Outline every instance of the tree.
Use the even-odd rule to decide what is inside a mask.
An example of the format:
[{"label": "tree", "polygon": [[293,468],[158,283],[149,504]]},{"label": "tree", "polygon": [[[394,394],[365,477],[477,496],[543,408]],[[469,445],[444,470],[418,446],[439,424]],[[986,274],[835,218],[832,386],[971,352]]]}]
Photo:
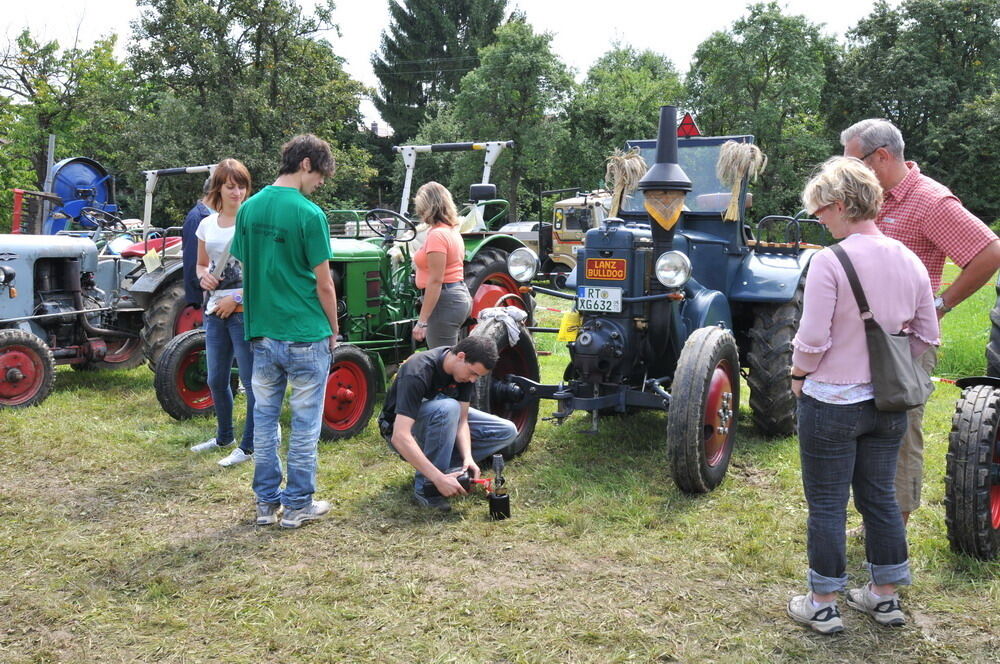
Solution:
[{"label": "tree", "polygon": [[628,139],[656,138],[659,106],[666,104],[677,104],[683,99],[684,89],[679,76],[669,59],[648,50],[639,53],[631,47],[616,45],[591,67],[584,82],[577,89],[567,108],[569,130],[566,145],[560,150],[558,182],[552,182],[553,186],[579,186],[590,188],[597,186],[604,173],[604,161],[615,148],[622,148]]},{"label": "tree", "polygon": [[[310,131],[331,142],[338,162],[337,174],[331,184],[316,193],[320,204],[356,202],[368,197],[364,186],[373,173],[359,128],[361,117],[358,105],[363,86],[348,77],[329,43],[316,37],[320,29],[335,28],[331,21],[332,1],[320,4],[314,16],[305,16],[295,0],[142,0],[145,9],[135,25],[130,59],[145,87],[142,109],[128,137],[136,163],[143,168],[209,163],[231,156],[246,162],[258,186],[272,180],[281,144],[296,133]],[[200,182],[192,179],[173,188],[165,188],[160,207],[169,217],[177,218],[199,194]]]},{"label": "tree", "polygon": [[494,32],[504,18],[508,0],[408,0],[405,5],[395,0],[389,0],[390,26],[383,34],[378,52],[371,57],[373,69],[380,82],[380,91],[373,101],[383,119],[392,127],[399,142],[406,141],[414,136],[429,104],[433,102],[451,100],[457,91],[461,78],[479,64],[477,50],[494,42]]},{"label": "tree", "polygon": [[[917,160],[926,173],[950,185],[961,198],[979,201],[997,214],[1000,196],[986,193],[978,176],[966,179],[956,174],[974,175],[983,168],[971,159],[971,153],[978,153],[977,144],[966,141],[966,131],[979,132],[978,126],[962,127],[950,118],[956,114],[967,119],[988,112],[989,105],[979,102],[997,91],[1000,74],[1000,5],[994,0],[907,0],[895,9],[882,2],[848,34],[848,45],[825,90],[826,120],[833,135],[864,117],[882,117],[890,120],[904,133],[907,157]],[[968,150],[954,149],[958,145],[968,146]]]},{"label": "tree", "polygon": [[702,130],[709,134],[752,133],[770,160],[756,193],[755,206],[763,214],[794,211],[800,206],[798,199],[801,185],[810,168],[830,154],[835,144],[825,131],[820,114],[820,94],[823,87],[826,64],[835,57],[834,40],[822,36],[818,26],[811,24],[802,16],[784,16],[775,2],[749,6],[747,17],[736,20],[731,31],[716,32],[699,45],[686,81],[691,107]]},{"label": "tree", "polygon": [[550,155],[564,126],[563,110],[572,86],[572,80],[566,67],[550,49],[551,34],[536,35],[522,18],[517,18],[497,30],[497,42],[478,51],[481,65],[462,79],[454,108],[455,121],[464,129],[468,140],[514,140],[514,145],[496,167],[495,179],[503,184],[502,191],[511,204],[511,209],[517,216],[522,185],[527,177],[536,186],[547,179],[551,165]]}]

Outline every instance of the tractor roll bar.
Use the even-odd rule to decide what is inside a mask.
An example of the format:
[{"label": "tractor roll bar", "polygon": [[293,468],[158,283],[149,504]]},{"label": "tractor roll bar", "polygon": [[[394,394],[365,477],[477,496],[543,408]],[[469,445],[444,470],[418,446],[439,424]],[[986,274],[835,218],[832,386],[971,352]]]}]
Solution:
[{"label": "tractor roll bar", "polygon": [[415,145],[393,146],[393,151],[402,155],[406,173],[399,212],[406,216],[412,181],[412,177],[417,154],[424,153],[482,150],[486,152],[481,184],[488,184],[492,167],[502,151],[506,148],[514,147],[514,141],[507,141],[468,142],[458,143],[447,143],[424,145]]},{"label": "tractor roll bar", "polygon": [[184,174],[205,173],[210,173],[215,169],[216,165],[212,164],[210,165],[204,165],[184,167],[180,167],[143,171],[146,179],[143,219],[143,232],[144,240],[150,226],[153,196],[159,177]]}]

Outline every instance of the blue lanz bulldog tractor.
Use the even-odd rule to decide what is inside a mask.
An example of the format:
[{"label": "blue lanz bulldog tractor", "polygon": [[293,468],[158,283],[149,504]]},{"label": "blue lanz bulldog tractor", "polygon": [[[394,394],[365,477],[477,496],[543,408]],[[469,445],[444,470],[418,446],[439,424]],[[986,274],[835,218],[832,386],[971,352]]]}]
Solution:
[{"label": "blue lanz bulldog tractor", "polygon": [[[757,225],[757,235],[777,232],[780,241],[763,242],[744,221],[747,180],[741,177],[735,190],[719,182],[716,168],[725,143],[750,144],[753,136],[677,138],[676,108],[662,107],[658,141],[637,141],[630,144],[656,161],[639,183],[639,191],[623,204],[618,218],[610,218],[586,233],[571,281],[575,295],[538,288],[534,291],[573,300],[575,311],[562,327],[574,326],[576,335],[568,347],[571,358],[562,383],[546,386],[514,372],[493,371],[482,406],[504,414],[531,413],[526,431],[533,431],[538,399],[554,399],[559,406],[553,417],[559,424],[577,409],[590,412],[595,433],[601,416],[642,408],[667,411],[666,440],[673,477],[680,489],[692,493],[709,492],[724,479],[734,446],[739,418],[741,365],[749,368],[750,406],[756,426],[767,435],[790,435],[794,430],[795,403],[788,378],[794,333],[801,310],[803,277],[810,259],[818,247],[801,242],[804,223],[793,217],[768,217]],[[731,199],[731,190],[739,197],[733,221],[724,220],[723,213]]]}]

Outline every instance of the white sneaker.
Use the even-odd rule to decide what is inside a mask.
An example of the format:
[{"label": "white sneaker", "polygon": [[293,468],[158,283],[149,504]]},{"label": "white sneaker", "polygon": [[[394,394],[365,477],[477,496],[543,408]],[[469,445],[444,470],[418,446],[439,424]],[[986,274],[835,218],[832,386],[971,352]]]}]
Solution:
[{"label": "white sneaker", "polygon": [[237,465],[253,459],[253,454],[246,454],[241,448],[237,447],[228,455],[218,461],[218,465],[225,467],[228,467]]},{"label": "white sneaker", "polygon": [[190,449],[193,452],[201,452],[218,449],[224,449],[235,442],[234,441],[226,445],[219,445],[216,438],[213,437],[212,439],[192,446]]}]

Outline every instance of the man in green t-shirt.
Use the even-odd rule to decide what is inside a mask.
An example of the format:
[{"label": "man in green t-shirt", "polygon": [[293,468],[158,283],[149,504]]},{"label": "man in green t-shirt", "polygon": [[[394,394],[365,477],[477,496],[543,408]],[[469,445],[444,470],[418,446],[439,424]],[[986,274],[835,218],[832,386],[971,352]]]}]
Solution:
[{"label": "man in green t-shirt", "polygon": [[[231,252],[243,265],[243,301],[246,338],[251,341],[254,357],[252,387],[255,398],[254,472],[253,489],[256,497],[258,526],[277,523],[282,506],[281,527],[294,528],[325,515],[331,507],[327,501],[314,501],[318,441],[326,383],[338,331],[336,294],[329,267],[331,257],[328,222],[322,210],[306,198],[335,172],[335,163],[328,143],[310,134],[293,137],[282,149],[282,161],[277,180],[246,201],[239,209]],[[282,491],[282,468],[278,453],[280,415],[286,384],[291,386],[290,407],[292,415],[287,458],[287,483]]]}]

